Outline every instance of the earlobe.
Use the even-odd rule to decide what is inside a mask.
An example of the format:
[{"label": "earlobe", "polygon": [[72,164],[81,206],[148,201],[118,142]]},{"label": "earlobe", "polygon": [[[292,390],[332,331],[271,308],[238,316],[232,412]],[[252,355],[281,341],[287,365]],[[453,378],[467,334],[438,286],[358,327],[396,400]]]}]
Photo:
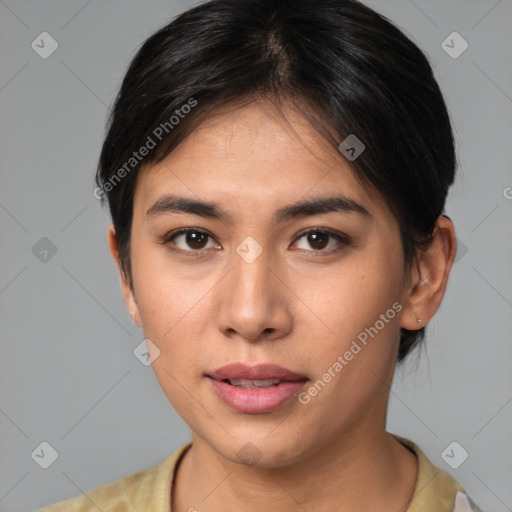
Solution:
[{"label": "earlobe", "polygon": [[115,229],[113,224],[110,224],[107,233],[108,244],[111,255],[119,274],[121,287],[123,298],[131,320],[137,325],[141,327],[140,317],[137,303],[134,292],[130,284],[124,275],[121,266],[118,242],[115,233]]},{"label": "earlobe", "polygon": [[425,326],[438,310],[447,287],[448,279],[456,253],[456,242],[455,231],[452,221],[446,217],[442,216],[437,220],[433,235],[432,243],[429,248],[419,253],[416,264],[411,273],[411,283],[405,299],[404,309],[401,321],[401,327],[408,330],[417,330]]}]

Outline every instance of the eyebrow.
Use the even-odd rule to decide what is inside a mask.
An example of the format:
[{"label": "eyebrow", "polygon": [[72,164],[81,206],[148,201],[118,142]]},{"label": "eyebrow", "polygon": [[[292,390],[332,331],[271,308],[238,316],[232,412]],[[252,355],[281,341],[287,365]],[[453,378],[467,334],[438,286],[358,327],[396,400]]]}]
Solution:
[{"label": "eyebrow", "polygon": [[[339,196],[317,197],[291,204],[278,209],[274,214],[274,221],[279,222],[298,217],[304,217],[327,213],[336,212],[344,213],[348,214],[355,213],[367,218],[373,217],[366,208],[357,202],[347,197]],[[147,210],[146,215],[151,216],[168,213],[188,213],[219,220],[228,223],[232,223],[233,216],[214,203],[183,197],[168,194],[161,197]]]}]

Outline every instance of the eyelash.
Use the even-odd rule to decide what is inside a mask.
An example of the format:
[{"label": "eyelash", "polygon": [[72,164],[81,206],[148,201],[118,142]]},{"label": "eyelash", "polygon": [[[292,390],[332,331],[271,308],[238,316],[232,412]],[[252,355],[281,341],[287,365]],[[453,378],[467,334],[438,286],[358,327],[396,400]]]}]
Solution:
[{"label": "eyelash", "polygon": [[[294,242],[306,236],[311,233],[316,233],[336,238],[341,245],[333,249],[327,250],[318,250],[306,251],[315,254],[313,255],[330,254],[340,251],[344,247],[349,246],[352,240],[348,236],[326,228],[310,228],[300,233],[295,239]],[[190,232],[201,233],[213,239],[213,236],[205,230],[200,228],[188,227],[166,234],[157,241],[165,246],[177,237]],[[187,257],[192,258],[196,258],[201,257],[203,253],[210,251],[212,249],[194,250],[183,251],[185,250],[171,248],[172,252],[183,254]]]}]

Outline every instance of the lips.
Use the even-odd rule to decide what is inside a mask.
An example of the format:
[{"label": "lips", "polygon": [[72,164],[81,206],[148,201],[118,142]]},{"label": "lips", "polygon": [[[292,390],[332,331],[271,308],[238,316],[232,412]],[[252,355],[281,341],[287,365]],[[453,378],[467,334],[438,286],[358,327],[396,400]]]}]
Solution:
[{"label": "lips", "polygon": [[227,405],[238,412],[253,414],[271,412],[278,409],[299,393],[309,378],[273,364],[262,364],[251,366],[241,363],[233,363],[211,372],[207,375],[217,396]]}]

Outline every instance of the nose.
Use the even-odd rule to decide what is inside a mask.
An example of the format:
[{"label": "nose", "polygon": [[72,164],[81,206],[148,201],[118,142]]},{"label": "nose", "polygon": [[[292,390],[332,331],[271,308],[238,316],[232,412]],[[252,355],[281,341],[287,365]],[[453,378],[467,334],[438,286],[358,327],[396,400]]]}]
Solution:
[{"label": "nose", "polygon": [[267,255],[267,251],[263,251],[254,261],[246,260],[237,254],[234,258],[233,267],[225,278],[216,289],[217,315],[217,320],[219,328],[226,337],[234,338],[238,337],[244,340],[254,342],[262,340],[275,340],[287,334],[292,328],[291,306],[293,294],[278,268]]}]

